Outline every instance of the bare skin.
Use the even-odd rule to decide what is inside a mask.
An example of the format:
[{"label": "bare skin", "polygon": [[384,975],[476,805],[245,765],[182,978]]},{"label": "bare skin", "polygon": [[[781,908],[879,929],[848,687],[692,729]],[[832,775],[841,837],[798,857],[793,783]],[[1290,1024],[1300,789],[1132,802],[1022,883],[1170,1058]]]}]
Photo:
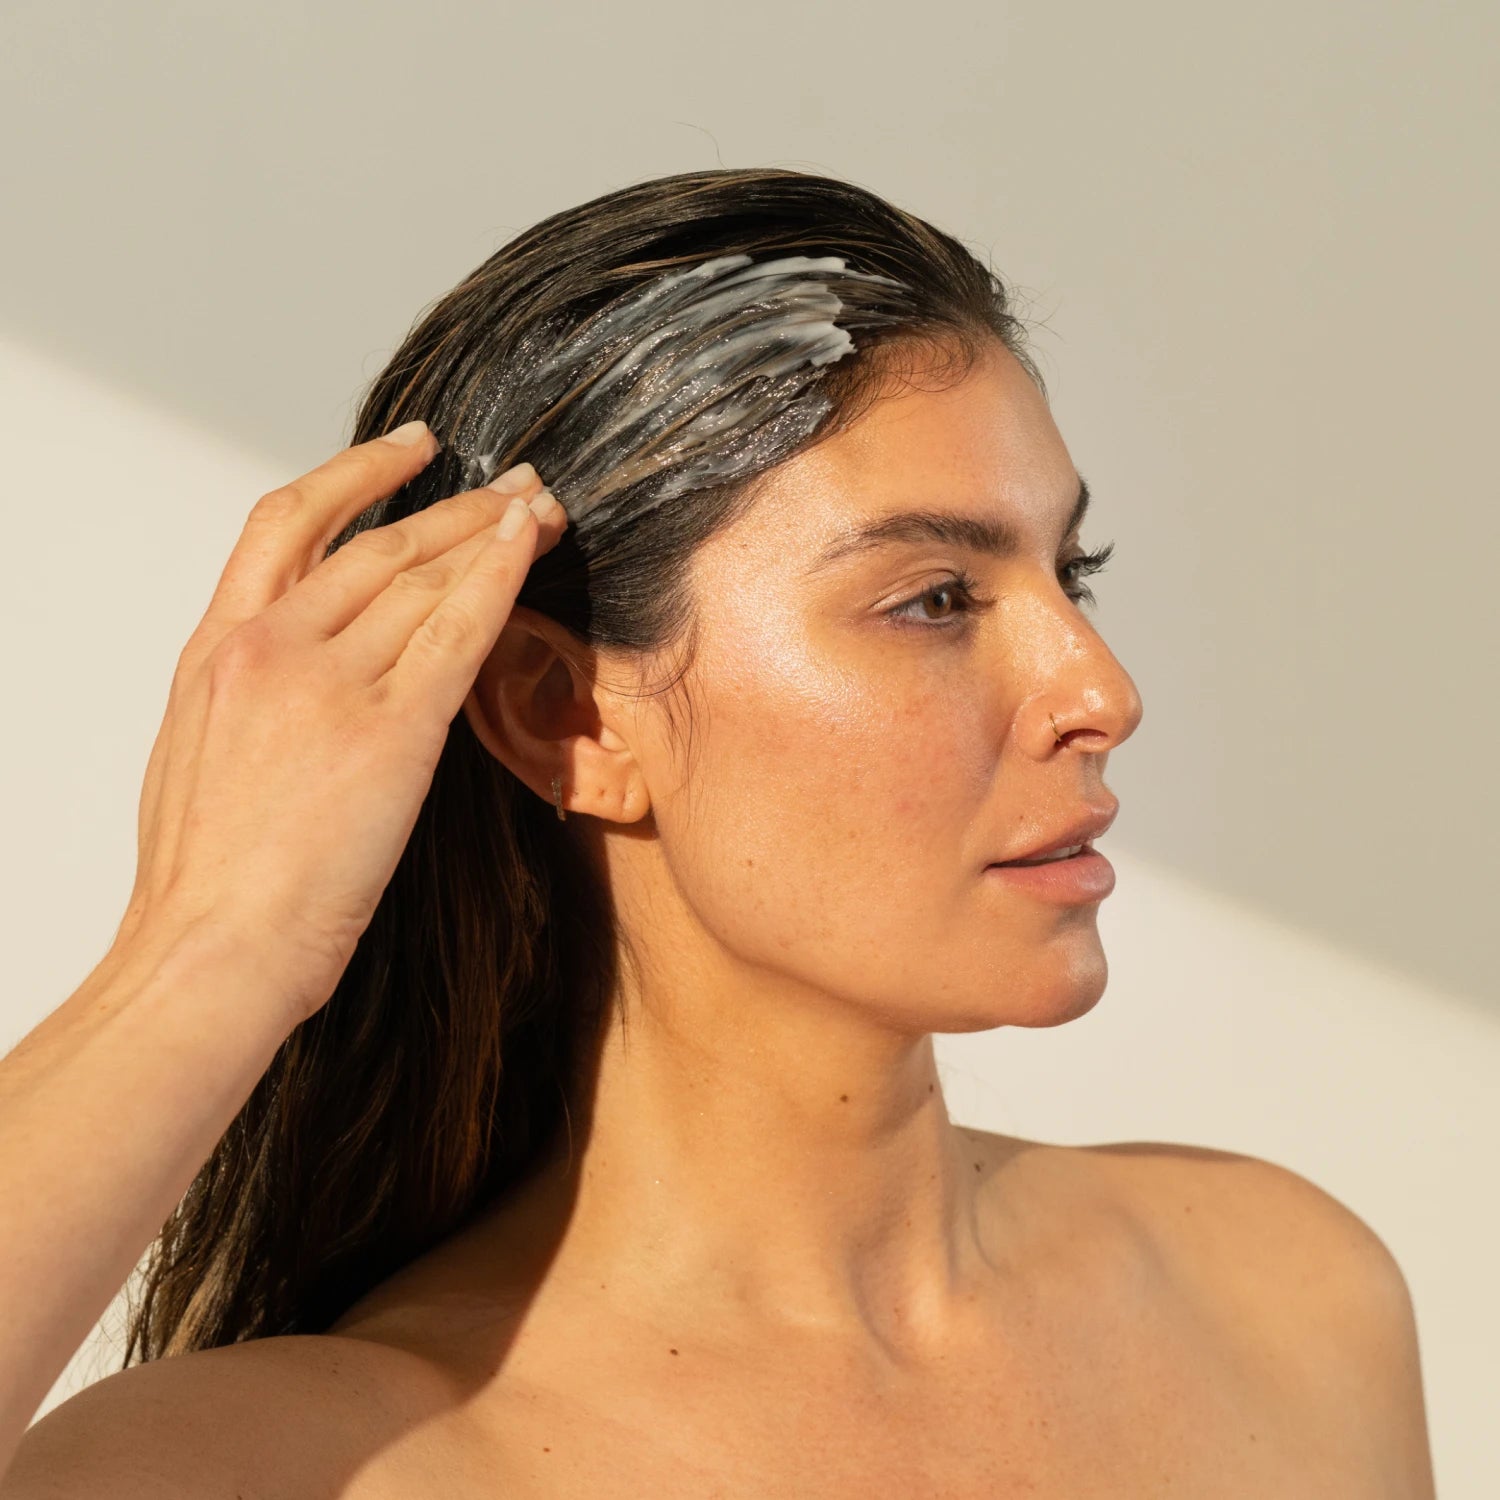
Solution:
[{"label": "bare skin", "polygon": [[1345,1208],[1291,1171],[1232,1153],[1139,1143],[1070,1148],[963,1130],[988,1222],[1025,1215],[1029,1228],[988,1301],[974,1307],[966,1339],[929,1362],[894,1369],[818,1333],[765,1329],[758,1339],[682,1316],[662,1323],[615,1299],[614,1287],[566,1283],[542,1233],[555,1193],[532,1182],[509,1203],[392,1277],[322,1335],[264,1339],[136,1367],[91,1386],[35,1427],[0,1490],[5,1499],[95,1493],[101,1481],[127,1500],[233,1493],[241,1500],[294,1496],[395,1500],[436,1493],[457,1500],[659,1497],[859,1496],[1156,1500],[1165,1493],[1229,1500],[1431,1500],[1433,1490],[1410,1310],[1384,1246]]},{"label": "bare skin", "polygon": [[[627,662],[584,664],[553,621],[515,609],[464,706],[489,750],[547,801],[554,774],[607,876],[637,965],[569,1136],[515,1193],[352,1307],[327,1334],[208,1351],[114,1377],[78,1397],[72,1429],[114,1442],[111,1485],[125,1495],[134,1433],[146,1495],[198,1493],[207,1462],[224,1494],[386,1496],[987,1496],[1430,1496],[1410,1308],[1385,1248],[1349,1211],[1291,1172],[1252,1159],[1186,1148],[1058,1147],[970,1130],[949,1121],[932,1053],[932,1033],[1065,1024],[1098,1003],[1108,978],[1093,903],[1051,905],[984,873],[1109,799],[1105,758],[1141,721],[1139,694],[1058,573],[1080,544],[1065,528],[1080,482],[1043,398],[998,344],[961,385],[885,399],[849,431],[777,468],[751,510],[694,559],[701,638],[693,675],[691,774],[657,700],[639,696]],[[810,572],[819,551],[861,523],[914,507],[1010,525],[1019,549],[1003,559],[929,540],[882,548]],[[0,1496],[27,1497],[25,1475],[65,1461],[44,1424]],[[149,1418],[171,1411],[170,1462]],[[972,602],[952,588],[960,567],[976,580]]]},{"label": "bare skin", "polygon": [[[978,1189],[981,1235],[1009,1223],[1008,1254],[949,1346],[899,1366],[824,1329],[728,1326],[685,1307],[674,1314],[620,1304],[612,1284],[573,1283],[557,1266],[496,1249],[546,1246],[556,1190],[537,1183],[352,1309],[331,1332],[379,1348],[369,1365],[413,1397],[436,1374],[406,1428],[360,1474],[370,1500],[410,1493],[424,1467],[445,1456],[477,1497],[498,1466],[514,1496],[756,1495],[1155,1496],[1168,1491],[1217,1497],[1421,1495],[1428,1492],[1361,1429],[1373,1406],[1355,1365],[1369,1343],[1349,1330],[1327,1277],[1382,1269],[1383,1248],[1351,1213],[1292,1172],[1235,1154],[1137,1144],[1075,1149],[960,1129]],[[396,1350],[418,1363],[381,1365]]]},{"label": "bare skin", "polygon": [[[575,1132],[574,1193],[561,1257],[578,1280],[607,1280],[630,1306],[662,1312],[693,1306],[714,1326],[814,1330],[897,1367],[953,1347],[1006,1252],[1006,1225],[988,1247],[978,1241],[976,1177],[946,1108],[932,1053],[931,1033],[1060,1024],[1086,1013],[1103,994],[1108,973],[1093,902],[1048,904],[985,871],[1114,799],[1102,783],[1107,756],[1141,720],[1136,687],[1064,586],[1066,561],[1083,549],[1066,528],[1081,484],[1044,401],[1015,358],[998,344],[964,381],[944,389],[908,388],[879,402],[855,426],[772,470],[752,508],[694,556],[699,650],[691,671],[692,765],[648,681],[610,660],[591,675],[564,665],[562,631],[529,609],[512,612],[465,708],[492,753],[545,798],[554,773],[607,875],[625,940],[636,959]],[[819,554],[858,525],[915,507],[1014,527],[1021,550],[1002,560],[929,539],[870,550],[813,571]],[[972,604],[953,587],[961,566],[977,580]]]}]

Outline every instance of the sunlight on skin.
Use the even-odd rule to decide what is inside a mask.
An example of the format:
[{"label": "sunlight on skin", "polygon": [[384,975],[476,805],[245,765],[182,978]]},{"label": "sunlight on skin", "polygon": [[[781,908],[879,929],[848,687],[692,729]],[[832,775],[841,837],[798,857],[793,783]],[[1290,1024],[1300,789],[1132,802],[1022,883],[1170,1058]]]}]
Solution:
[{"label": "sunlight on skin", "polygon": [[[947,1339],[989,1277],[1001,1221],[978,1213],[979,1175],[943,1104],[929,1034],[1064,1023],[1089,1011],[1108,979],[1093,902],[1060,906],[984,873],[1112,798],[1103,781],[1107,753],[1134,732],[1143,709],[1133,681],[1102,640],[1059,569],[1083,548],[1066,530],[1081,482],[1044,400],[1014,356],[997,344],[961,383],[884,398],[848,430],[770,471],[749,511],[699,550],[691,572],[702,637],[687,685],[693,722],[691,775],[660,703],[570,676],[539,645],[556,626],[518,610],[479,682],[485,742],[532,787],[564,764],[570,814],[607,869],[621,924],[642,966],[627,995],[629,1034],[612,1027],[593,1098],[592,1129],[576,1119],[569,1182],[533,1209],[543,1219],[577,1189],[553,1275],[609,1284],[638,1309],[669,1306],[848,1330],[915,1347]],[[863,522],[917,508],[1008,523],[1020,549],[1004,559],[929,540],[882,546],[812,570],[823,548]],[[545,1234],[507,1223],[506,1243]],[[961,572],[974,579],[973,599],[952,587]]]}]

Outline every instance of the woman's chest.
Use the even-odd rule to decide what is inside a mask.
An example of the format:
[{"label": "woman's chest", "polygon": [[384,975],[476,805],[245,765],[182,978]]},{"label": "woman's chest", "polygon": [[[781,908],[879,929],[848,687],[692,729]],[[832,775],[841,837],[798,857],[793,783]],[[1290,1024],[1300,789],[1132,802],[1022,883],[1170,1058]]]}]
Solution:
[{"label": "woman's chest", "polygon": [[[851,1385],[794,1357],[735,1369],[697,1367],[686,1344],[665,1372],[654,1355],[596,1348],[594,1362],[567,1389],[513,1387],[501,1404],[427,1437],[438,1440],[450,1500],[493,1500],[500,1480],[508,1500],[544,1500],[588,1494],[592,1500],[763,1500],[857,1495],[862,1500],[1011,1500],[1130,1500],[1173,1496],[1220,1500],[1377,1500],[1382,1491],[1362,1474],[1359,1455],[1304,1406],[1180,1320],[1146,1317],[1131,1327],[1104,1318],[1080,1345],[1081,1318],[1049,1339],[1045,1327],[1033,1329],[1025,1347],[999,1352],[993,1361],[928,1374],[904,1393]],[[390,1486],[370,1498],[412,1494],[418,1473],[431,1473],[432,1450],[392,1469]]]},{"label": "woman's chest", "polygon": [[456,1500],[492,1498],[497,1474],[509,1500],[554,1500],[586,1494],[596,1500],[766,1500],[770,1497],[860,1496],[862,1500],[1004,1500],[1025,1496],[1029,1500],[1160,1500],[1167,1495],[1217,1500],[1335,1500],[1374,1500],[1380,1491],[1362,1484],[1357,1464],[1297,1425],[1295,1415],[1224,1398],[1224,1393],[1155,1392],[1156,1399],[1131,1398],[1079,1412],[1033,1391],[990,1419],[983,1408],[922,1426],[907,1418],[873,1422],[790,1386],[774,1411],[725,1404],[709,1415],[701,1406],[686,1414],[662,1404],[640,1419],[561,1409],[515,1421],[500,1441],[476,1444],[469,1451],[468,1482],[444,1490]]},{"label": "woman's chest", "polygon": [[938,1351],[918,1365],[871,1363],[818,1339],[780,1333],[731,1338],[719,1319],[683,1316],[669,1327],[646,1326],[585,1303],[566,1302],[558,1316],[531,1320],[499,1361],[500,1373],[444,1418],[423,1425],[421,1442],[388,1450],[390,1482],[346,1500],[401,1500],[425,1490],[420,1476],[442,1469],[445,1499],[545,1500],[588,1493],[592,1500],[859,1496],[863,1500],[970,1500],[1200,1497],[1204,1500],[1388,1500],[1349,1413],[1323,1394],[1337,1358],[1312,1347],[1278,1277],[1223,1277],[1172,1228],[1173,1215],[1097,1213],[1090,1201],[1055,1215],[1056,1232],[998,1281],[959,1335],[928,1344]]}]

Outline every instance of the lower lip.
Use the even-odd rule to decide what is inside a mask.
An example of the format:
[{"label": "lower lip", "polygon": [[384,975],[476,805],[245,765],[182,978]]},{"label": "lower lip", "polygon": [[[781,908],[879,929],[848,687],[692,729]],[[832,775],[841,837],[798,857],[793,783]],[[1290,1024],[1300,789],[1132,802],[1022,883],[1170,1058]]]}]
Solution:
[{"label": "lower lip", "polygon": [[1113,865],[1100,852],[1089,850],[1065,859],[1029,866],[993,865],[987,867],[984,874],[1000,878],[1008,885],[1044,900],[1062,903],[1086,903],[1100,900],[1108,896],[1116,885]]}]

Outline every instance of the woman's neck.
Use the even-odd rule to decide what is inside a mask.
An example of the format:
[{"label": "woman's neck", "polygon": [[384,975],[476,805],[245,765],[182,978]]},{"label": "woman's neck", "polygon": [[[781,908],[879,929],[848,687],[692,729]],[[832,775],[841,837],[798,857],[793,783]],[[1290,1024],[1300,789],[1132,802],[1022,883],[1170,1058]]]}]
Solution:
[{"label": "woman's neck", "polygon": [[826,1334],[904,1363],[948,1347],[995,1279],[993,1214],[983,1194],[989,1175],[970,1133],[949,1121],[929,1036],[902,1036],[820,998],[775,991],[769,983],[632,1003],[626,1028],[612,1024],[581,1112],[575,1108],[552,1151],[493,1222],[506,1243],[543,1246],[547,1280],[601,1288],[643,1316],[695,1319],[707,1326]]}]

